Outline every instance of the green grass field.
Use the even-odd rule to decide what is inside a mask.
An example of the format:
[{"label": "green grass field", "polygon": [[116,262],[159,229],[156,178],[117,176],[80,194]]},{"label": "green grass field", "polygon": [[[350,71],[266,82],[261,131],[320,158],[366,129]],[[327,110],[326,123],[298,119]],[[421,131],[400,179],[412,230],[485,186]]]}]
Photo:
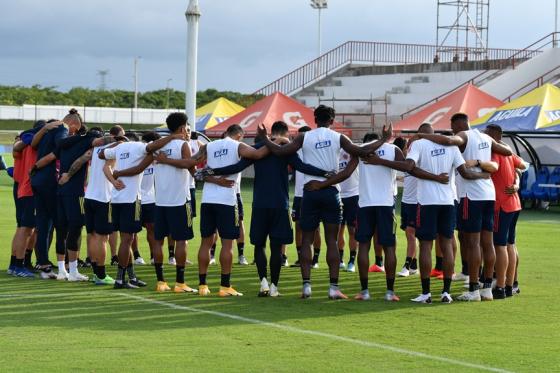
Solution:
[{"label": "green grass field", "polygon": [[[154,293],[155,277],[151,266],[137,267],[138,276],[150,283],[148,288],[131,291],[118,291],[89,284],[19,279],[5,275],[15,223],[10,180],[3,172],[0,178],[0,241],[4,244],[0,258],[0,362],[2,371],[138,371],[297,372],[324,371],[352,372],[391,371],[475,371],[479,370],[527,372],[560,370],[560,303],[556,298],[560,290],[557,267],[559,262],[560,214],[558,210],[523,213],[518,229],[518,245],[521,257],[520,277],[521,295],[506,300],[473,304],[415,305],[408,300],[420,293],[419,277],[397,279],[396,288],[402,302],[389,304],[381,300],[385,282],[383,274],[370,275],[370,287],[374,300],[370,302],[328,301],[326,297],[328,274],[322,252],[321,268],[313,271],[314,297],[308,300],[299,300],[300,282],[299,269],[283,268],[280,285],[281,298],[257,298],[258,280],[254,266],[234,267],[232,278],[233,285],[246,295],[241,298],[198,297],[194,295],[158,294]],[[351,296],[359,291],[358,273],[344,273],[340,275],[341,289]],[[218,267],[213,267],[209,274],[209,285],[216,294],[219,284]],[[197,265],[187,267],[186,275],[188,284],[197,285]],[[398,257],[400,266],[404,257],[404,235],[399,231]],[[198,238],[189,243],[189,258],[195,260],[199,242]],[[245,185],[243,195],[248,211],[251,204],[251,188]],[[170,284],[174,283],[174,268],[165,265],[166,274]],[[442,284],[436,280],[432,291],[438,295]],[[141,252],[148,256],[147,243],[142,239]],[[455,282],[452,293],[456,295],[463,289]],[[295,260],[295,248],[290,246],[290,261]],[[252,248],[247,244],[248,257],[252,260]],[[250,222],[250,216],[246,216],[246,227]]]}]

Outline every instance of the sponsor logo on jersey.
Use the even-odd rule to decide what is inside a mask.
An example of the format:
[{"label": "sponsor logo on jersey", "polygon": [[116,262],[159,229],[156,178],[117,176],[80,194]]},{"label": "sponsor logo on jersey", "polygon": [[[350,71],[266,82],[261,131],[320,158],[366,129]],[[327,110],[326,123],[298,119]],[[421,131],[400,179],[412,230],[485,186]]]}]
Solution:
[{"label": "sponsor logo on jersey", "polygon": [[378,149],[376,152],[379,157],[381,157],[385,155],[385,151],[382,149]]},{"label": "sponsor logo on jersey", "polygon": [[214,152],[214,158],[220,158],[218,157],[226,156],[228,154],[228,150],[227,148],[223,148],[223,149],[218,150]]},{"label": "sponsor logo on jersey", "polygon": [[445,148],[439,148],[431,150],[431,156],[433,157],[443,155],[445,154]]},{"label": "sponsor logo on jersey", "polygon": [[120,160],[124,160],[129,158],[130,157],[130,153],[126,152],[127,153],[121,153],[119,157]]},{"label": "sponsor logo on jersey", "polygon": [[326,148],[331,146],[331,141],[329,140],[324,140],[326,141],[321,141],[316,143],[315,145],[315,149],[319,149]]},{"label": "sponsor logo on jersey", "polygon": [[481,150],[489,148],[490,146],[488,142],[480,142],[478,145],[478,149]]},{"label": "sponsor logo on jersey", "polygon": [[345,168],[347,168],[345,167],[349,164],[348,163],[347,161],[341,161],[343,162],[339,162],[339,169],[341,170]]},{"label": "sponsor logo on jersey", "polygon": [[165,155],[170,156],[172,153],[172,149],[165,149],[164,152]]},{"label": "sponsor logo on jersey", "polygon": [[154,172],[154,168],[152,167],[148,168],[147,167],[144,171],[144,175],[152,175]]}]

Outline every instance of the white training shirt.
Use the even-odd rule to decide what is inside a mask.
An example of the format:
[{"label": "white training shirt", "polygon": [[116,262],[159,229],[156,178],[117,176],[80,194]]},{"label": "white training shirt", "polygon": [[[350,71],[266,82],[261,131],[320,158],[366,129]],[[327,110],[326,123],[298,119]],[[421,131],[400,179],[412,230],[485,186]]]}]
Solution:
[{"label": "white training shirt", "polygon": [[[359,195],[360,191],[359,190],[359,168],[356,168],[349,178],[344,181],[340,183],[340,198],[347,198]],[[342,148],[340,152],[339,163],[339,172],[346,168],[350,160],[351,156],[345,151]]]},{"label": "white training shirt", "polygon": [[141,184],[141,204],[151,204],[155,203],[155,196],[154,173],[155,168],[153,163],[145,169],[143,173]]},{"label": "white training shirt", "polygon": [[[295,185],[294,196],[297,197],[303,197],[304,181],[304,175],[302,172],[296,171],[295,174]],[[298,157],[303,160],[303,153],[301,149],[300,148],[297,152]]]},{"label": "white training shirt", "polygon": [[[239,142],[227,137],[226,138],[208,143],[206,146],[207,158],[207,166],[213,169],[227,166],[235,164],[240,161],[239,150]],[[233,206],[237,204],[236,192],[237,186],[231,188],[223,187],[213,183],[205,182],[203,188],[202,199],[202,203],[209,203]],[[228,175],[227,178],[237,183],[240,173]]]},{"label": "white training shirt", "polygon": [[85,198],[88,199],[106,203],[110,202],[112,190],[113,186],[105,176],[103,170],[105,164],[105,160],[99,158],[98,155],[101,151],[109,145],[102,146],[93,148],[93,151],[89,169],[87,188],[86,187]]},{"label": "white training shirt", "polygon": [[[360,172],[359,195],[359,207],[378,206],[394,206],[394,186],[396,183],[396,173],[393,169],[379,165],[370,165],[360,161],[359,166]],[[385,143],[375,151],[380,158],[392,161],[395,160],[395,153],[397,146]]]},{"label": "white training shirt", "polygon": [[[425,139],[420,139],[412,143],[408,153],[407,158],[415,161],[416,167],[420,168],[435,175],[447,172],[450,176],[455,170],[455,169],[465,163],[457,146],[443,146]],[[430,180],[418,179],[417,184],[417,193],[418,203],[422,205],[454,205],[454,197],[452,188],[450,184],[443,184]]]},{"label": "white training shirt", "polygon": [[[320,127],[305,133],[302,149],[302,158],[303,162],[309,164],[326,171],[338,171],[340,151],[340,134],[326,127]],[[304,174],[304,184],[312,180],[325,181],[324,177],[313,176]],[[337,189],[340,187],[336,185]]]},{"label": "white training shirt", "polygon": [[[199,151],[200,147],[199,141],[191,139],[189,142],[189,143],[191,150],[191,156],[194,156]],[[195,179],[191,177],[190,189],[194,189],[196,186]]]},{"label": "white training shirt", "polygon": [[[163,164],[158,163],[155,168],[155,202],[157,206],[171,207],[184,205],[190,198],[190,193],[189,188],[191,175],[187,169],[178,168],[171,165]],[[163,152],[169,159],[182,159],[182,147],[186,142],[179,139],[174,139],[158,151]]]},{"label": "white training shirt", "polygon": [[[116,159],[115,168],[116,171],[127,169],[138,165],[147,155],[145,143],[137,142],[124,142],[112,148],[105,149],[105,159]],[[112,192],[111,201],[113,203],[133,203],[140,199],[140,186],[143,174],[141,173],[137,175],[118,178],[124,183],[125,188],[119,191],[119,190],[113,188]]]},{"label": "white training shirt", "polygon": [[408,173],[404,173],[403,190],[402,199],[402,203],[411,204],[418,204],[417,195],[417,185],[418,179]]},{"label": "white training shirt", "polygon": [[[465,131],[468,139],[464,152],[462,153],[464,160],[479,160],[485,162],[491,161],[491,157],[492,139],[487,135],[482,133],[476,129]],[[459,198],[467,197],[471,200],[488,200],[495,201],[495,190],[491,179],[484,179],[468,180],[464,179],[459,175],[457,175],[458,183],[458,194]],[[481,171],[480,167],[474,167],[474,171]]]}]

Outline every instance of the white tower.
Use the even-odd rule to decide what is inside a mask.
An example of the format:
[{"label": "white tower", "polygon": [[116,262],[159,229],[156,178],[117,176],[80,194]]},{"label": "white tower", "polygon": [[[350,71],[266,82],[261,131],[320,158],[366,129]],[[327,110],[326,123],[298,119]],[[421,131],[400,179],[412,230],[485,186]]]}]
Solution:
[{"label": "white tower", "polygon": [[198,38],[198,27],[199,19],[201,15],[198,3],[198,0],[191,0],[185,14],[187,21],[187,55],[186,78],[185,109],[191,126],[191,130],[195,131],[196,115],[196,103],[197,81],[197,60]]}]

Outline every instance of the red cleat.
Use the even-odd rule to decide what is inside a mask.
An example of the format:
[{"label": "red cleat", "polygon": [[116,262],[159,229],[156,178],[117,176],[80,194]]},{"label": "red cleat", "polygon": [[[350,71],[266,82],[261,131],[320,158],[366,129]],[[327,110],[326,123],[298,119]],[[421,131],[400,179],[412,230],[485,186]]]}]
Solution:
[{"label": "red cleat", "polygon": [[369,267],[368,272],[375,272],[384,273],[385,271],[384,266],[379,266],[376,264],[374,264]]},{"label": "red cleat", "polygon": [[443,279],[443,271],[435,269],[432,269],[430,276],[430,277],[434,277],[439,278],[439,276],[442,276]]}]

